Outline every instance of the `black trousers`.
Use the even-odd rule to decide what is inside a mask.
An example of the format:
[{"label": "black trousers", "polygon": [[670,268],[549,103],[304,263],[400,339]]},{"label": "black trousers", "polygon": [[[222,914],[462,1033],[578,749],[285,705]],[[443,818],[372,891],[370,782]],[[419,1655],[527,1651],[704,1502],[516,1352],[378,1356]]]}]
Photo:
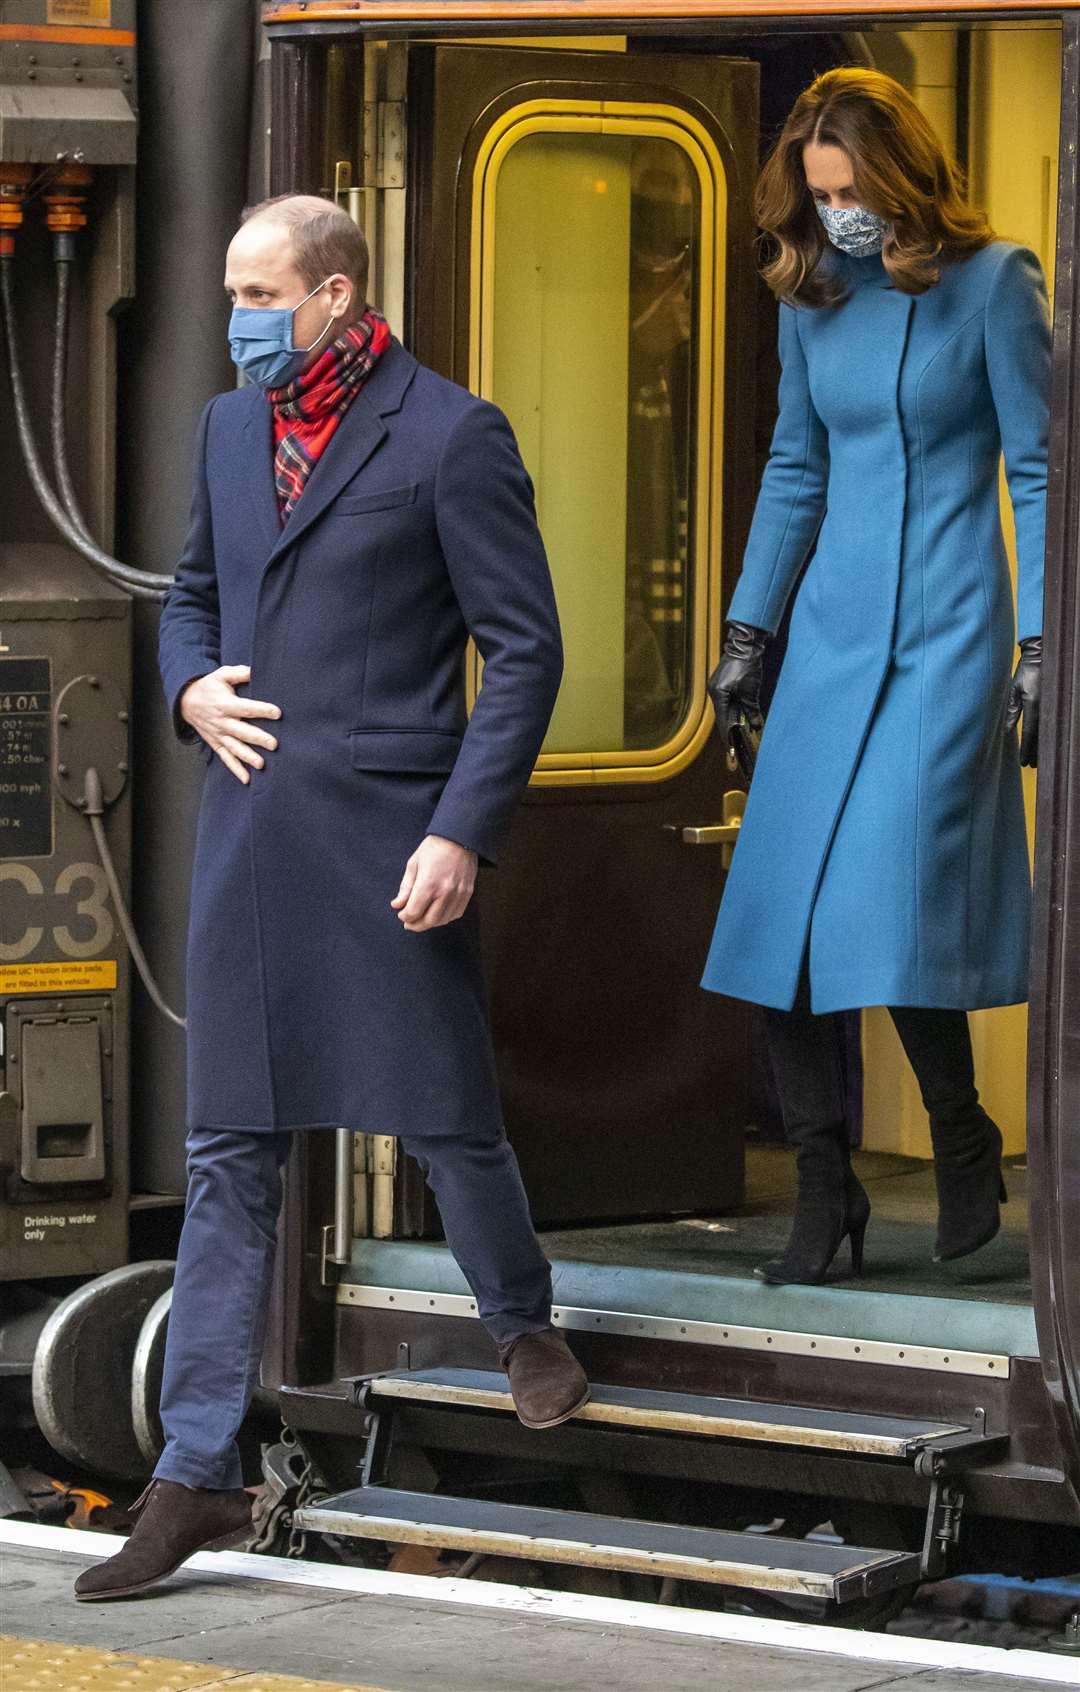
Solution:
[{"label": "black trousers", "polygon": [[[835,1133],[844,1131],[845,1107],[840,1018],[836,1014],[814,1015],[809,1008],[809,987],[804,975],[794,1007],[788,1011],[765,1009],[768,1044],[786,1135],[797,1146],[806,1136],[827,1129]],[[942,1128],[970,1113],[978,1101],[967,1012],[949,1009],[890,1007],[890,1014],[915,1075],[933,1128]]]}]

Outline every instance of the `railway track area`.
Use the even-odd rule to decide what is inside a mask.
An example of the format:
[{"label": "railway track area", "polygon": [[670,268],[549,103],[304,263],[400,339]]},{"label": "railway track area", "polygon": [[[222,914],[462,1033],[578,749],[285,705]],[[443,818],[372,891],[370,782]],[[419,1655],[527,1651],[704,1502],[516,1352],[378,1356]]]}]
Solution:
[{"label": "railway track area", "polygon": [[887,1632],[907,1637],[990,1646],[999,1649],[1048,1650],[1065,1659],[1072,1655],[1080,1685],[1080,1580],[1027,1582],[1005,1577],[956,1578],[926,1585],[898,1619],[888,1624]]}]

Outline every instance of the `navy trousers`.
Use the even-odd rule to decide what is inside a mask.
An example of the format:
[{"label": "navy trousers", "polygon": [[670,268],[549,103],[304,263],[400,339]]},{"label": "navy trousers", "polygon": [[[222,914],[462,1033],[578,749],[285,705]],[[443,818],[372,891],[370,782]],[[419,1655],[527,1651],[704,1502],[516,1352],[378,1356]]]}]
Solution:
[{"label": "navy trousers", "polygon": [[[161,1417],[167,1441],[154,1475],[191,1486],[232,1489],[243,1484],[236,1437],[256,1382],[265,1332],[282,1186],[281,1173],[290,1147],[291,1133],[247,1133],[196,1128],[187,1140],[188,1191],[171,1306],[161,1398]],[[479,1315],[498,1346],[551,1324],[551,1271],[534,1232],[515,1154],[502,1132],[473,1140],[454,1136],[400,1141],[421,1165],[438,1206],[448,1244],[475,1297]]]}]

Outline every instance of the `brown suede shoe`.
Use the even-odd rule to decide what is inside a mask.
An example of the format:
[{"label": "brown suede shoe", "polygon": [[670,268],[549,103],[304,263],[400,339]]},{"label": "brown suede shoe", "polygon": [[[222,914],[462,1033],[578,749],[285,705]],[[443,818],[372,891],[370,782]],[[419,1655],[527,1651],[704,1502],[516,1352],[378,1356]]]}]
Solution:
[{"label": "brown suede shoe", "polygon": [[251,1530],[251,1500],[243,1489],[220,1490],[193,1488],[163,1479],[154,1479],[128,1511],[135,1519],[135,1527],[119,1553],[79,1574],[74,1589],[77,1599],[93,1601],[123,1598],[139,1594],[165,1579],[198,1550],[217,1548],[244,1538]]},{"label": "brown suede shoe", "polygon": [[507,1373],[518,1419],[528,1428],[538,1429],[556,1426],[574,1415],[588,1401],[590,1393],[588,1380],[561,1333],[552,1328],[526,1333],[500,1349],[500,1362]]}]

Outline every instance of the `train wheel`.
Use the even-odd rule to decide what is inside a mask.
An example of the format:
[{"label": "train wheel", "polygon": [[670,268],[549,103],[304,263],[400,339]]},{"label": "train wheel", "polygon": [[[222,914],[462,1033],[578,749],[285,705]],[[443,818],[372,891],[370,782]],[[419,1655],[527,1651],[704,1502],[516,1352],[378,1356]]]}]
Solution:
[{"label": "train wheel", "polygon": [[152,1304],[142,1324],[135,1350],[131,1378],[131,1415],[136,1442],[147,1467],[153,1469],[164,1446],[164,1435],[160,1421],[159,1404],[172,1291],[171,1285]]},{"label": "train wheel", "polygon": [[61,1300],[43,1328],[36,1347],[32,1371],[32,1403],[39,1428],[56,1451],[84,1471],[128,1481],[144,1480],[150,1468],[137,1440],[131,1413],[133,1362],[143,1324],[152,1305],[172,1283],[174,1263],[153,1261],[126,1265],[92,1279]]}]

